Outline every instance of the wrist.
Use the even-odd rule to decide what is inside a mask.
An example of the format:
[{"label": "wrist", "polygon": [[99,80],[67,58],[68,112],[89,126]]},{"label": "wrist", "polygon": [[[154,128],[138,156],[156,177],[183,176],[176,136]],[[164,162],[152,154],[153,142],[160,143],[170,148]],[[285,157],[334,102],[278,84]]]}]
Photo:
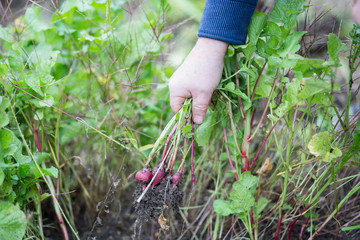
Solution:
[{"label": "wrist", "polygon": [[225,42],[209,38],[201,37],[200,36],[196,43],[195,48],[200,50],[201,51],[211,52],[222,58],[224,57],[227,50],[229,44]]}]

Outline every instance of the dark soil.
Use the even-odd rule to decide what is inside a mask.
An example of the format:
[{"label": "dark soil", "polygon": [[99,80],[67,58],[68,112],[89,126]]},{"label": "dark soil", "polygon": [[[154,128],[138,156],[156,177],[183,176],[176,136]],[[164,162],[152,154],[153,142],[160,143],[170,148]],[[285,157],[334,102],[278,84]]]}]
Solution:
[{"label": "dark soil", "polygon": [[179,210],[179,206],[182,200],[184,194],[177,186],[173,187],[172,178],[170,177],[165,178],[158,185],[150,187],[140,202],[135,201],[140,197],[143,191],[144,184],[139,182],[133,195],[134,197],[134,202],[133,204],[138,221],[148,220],[150,218],[158,218],[162,214],[164,209],[168,208],[176,212],[180,211]]}]

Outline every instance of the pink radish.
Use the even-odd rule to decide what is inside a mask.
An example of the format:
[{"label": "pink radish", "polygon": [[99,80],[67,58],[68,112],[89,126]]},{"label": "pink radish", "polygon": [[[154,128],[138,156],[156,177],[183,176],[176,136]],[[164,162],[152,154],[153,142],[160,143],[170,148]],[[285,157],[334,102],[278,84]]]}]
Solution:
[{"label": "pink radish", "polygon": [[159,171],[158,172],[159,167],[157,166],[158,167],[154,167],[154,169],[152,171],[152,176],[155,177],[155,178],[152,184],[155,186],[155,185],[159,184],[164,177],[164,173],[165,174],[163,166],[161,167]]},{"label": "pink radish", "polygon": [[175,173],[172,177],[173,183],[174,188],[180,181],[181,180],[181,176],[180,173]]},{"label": "pink radish", "polygon": [[146,183],[147,183],[151,180],[152,176],[151,172],[147,169],[145,168],[141,170],[136,173],[136,180],[139,181]]}]

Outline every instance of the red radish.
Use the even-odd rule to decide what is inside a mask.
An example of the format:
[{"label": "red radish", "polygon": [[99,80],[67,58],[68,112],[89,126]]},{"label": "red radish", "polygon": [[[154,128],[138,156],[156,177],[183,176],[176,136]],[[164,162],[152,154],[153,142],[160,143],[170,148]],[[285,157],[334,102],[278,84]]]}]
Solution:
[{"label": "red radish", "polygon": [[181,176],[180,173],[175,173],[172,177],[173,183],[174,188],[180,181],[181,180]]},{"label": "red radish", "polygon": [[155,186],[155,185],[159,184],[164,177],[165,172],[164,171],[164,167],[162,166],[158,172],[159,167],[157,166],[158,167],[154,167],[154,169],[152,171],[152,176],[156,177],[155,178],[152,184]]},{"label": "red radish", "polygon": [[145,168],[141,170],[136,173],[136,180],[139,181],[146,183],[147,183],[151,180],[152,176],[151,172],[147,169]]}]

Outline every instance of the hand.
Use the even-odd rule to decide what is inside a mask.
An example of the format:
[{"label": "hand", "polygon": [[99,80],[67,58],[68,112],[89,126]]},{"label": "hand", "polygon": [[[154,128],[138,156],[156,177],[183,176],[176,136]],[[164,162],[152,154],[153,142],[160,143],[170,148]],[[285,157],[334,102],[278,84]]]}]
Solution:
[{"label": "hand", "polygon": [[352,12],[354,20],[360,25],[360,0],[354,0],[353,9],[353,14]]},{"label": "hand", "polygon": [[199,38],[195,46],[182,64],[175,72],[170,79],[169,87],[170,93],[170,104],[173,111],[177,113],[180,109],[186,98],[193,97],[193,103],[192,108],[193,114],[193,121],[197,124],[202,123],[205,117],[212,94],[217,87],[221,78],[223,67],[225,54],[227,50],[228,44],[224,42],[207,38]]}]

